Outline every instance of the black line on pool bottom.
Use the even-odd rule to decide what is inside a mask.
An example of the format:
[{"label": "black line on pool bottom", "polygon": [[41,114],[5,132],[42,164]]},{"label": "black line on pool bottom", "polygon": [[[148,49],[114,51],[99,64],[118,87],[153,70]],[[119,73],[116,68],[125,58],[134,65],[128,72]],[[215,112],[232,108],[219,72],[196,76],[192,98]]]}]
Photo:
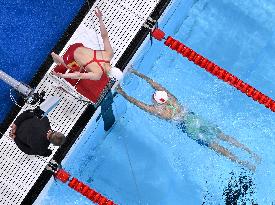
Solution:
[{"label": "black line on pool bottom", "polygon": [[[73,127],[67,137],[66,143],[60,147],[54,155],[53,158],[56,162],[61,163],[64,158],[79,136],[95,112],[95,109],[91,104],[84,112]],[[86,14],[90,10],[89,4],[91,7],[94,4],[95,0],[87,0],[62,37],[54,48],[53,51],[60,52],[72,35],[76,29],[83,20]],[[144,40],[149,33],[149,29],[146,29],[142,27],[135,37],[131,42],[124,53],[115,66],[123,70],[129,62]],[[52,176],[52,174],[50,171],[44,170],[41,174],[38,179],[28,193],[21,204],[24,205],[29,205],[33,203],[46,185]],[[32,86],[36,86],[41,80],[53,62],[50,55],[49,55],[46,60],[41,67],[41,69],[35,76],[30,84]],[[161,0],[155,8],[151,15],[152,18],[158,20],[161,15],[170,2],[172,0]],[[12,120],[15,118],[18,112],[14,116]],[[88,5],[87,1],[90,1]]]}]

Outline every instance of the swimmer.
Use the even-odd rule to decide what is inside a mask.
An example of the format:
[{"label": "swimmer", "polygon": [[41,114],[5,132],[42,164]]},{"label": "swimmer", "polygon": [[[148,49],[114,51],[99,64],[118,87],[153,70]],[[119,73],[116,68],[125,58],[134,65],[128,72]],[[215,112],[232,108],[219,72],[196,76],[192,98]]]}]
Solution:
[{"label": "swimmer", "polygon": [[[79,79],[87,79],[96,81],[99,80],[102,82],[108,81],[108,74],[111,70],[110,60],[112,59],[113,55],[113,50],[110,43],[107,30],[103,22],[101,10],[97,9],[95,13],[98,18],[100,27],[100,31],[104,46],[104,50],[94,50],[86,47],[81,43],[77,43],[70,45],[68,49],[62,58],[52,51],[51,55],[56,64],[62,65],[73,72],[61,74],[52,70],[52,74],[62,78]],[[87,72],[80,72],[84,70]]]},{"label": "swimmer", "polygon": [[218,153],[228,158],[234,162],[242,165],[252,171],[255,171],[256,166],[249,162],[244,160],[241,160],[228,149],[219,144],[219,140],[225,141],[231,145],[241,149],[247,152],[258,162],[260,161],[260,158],[247,147],[239,142],[234,138],[223,133],[217,126],[213,125],[206,121],[202,119],[197,115],[186,108],[180,105],[176,97],[172,94],[166,89],[148,77],[142,74],[135,70],[131,70],[132,73],[145,80],[156,90],[152,96],[152,100],[153,104],[151,105],[146,104],[126,94],[122,89],[119,84],[117,88],[117,92],[123,96],[127,100],[143,110],[157,117],[170,121],[174,121],[177,123],[177,127],[187,134],[187,136],[196,141],[200,145],[208,147]]}]

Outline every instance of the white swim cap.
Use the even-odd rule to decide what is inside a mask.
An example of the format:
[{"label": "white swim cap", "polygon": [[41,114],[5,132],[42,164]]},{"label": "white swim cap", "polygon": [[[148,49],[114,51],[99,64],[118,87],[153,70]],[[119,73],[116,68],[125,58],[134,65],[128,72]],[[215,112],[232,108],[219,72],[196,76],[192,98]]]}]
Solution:
[{"label": "white swim cap", "polygon": [[123,73],[122,72],[119,68],[113,67],[112,66],[108,74],[108,75],[110,78],[114,78],[118,81],[121,80],[122,76],[123,78]]},{"label": "white swim cap", "polygon": [[154,95],[153,96],[156,102],[161,104],[165,103],[168,99],[168,95],[167,92],[163,91],[155,91]]}]

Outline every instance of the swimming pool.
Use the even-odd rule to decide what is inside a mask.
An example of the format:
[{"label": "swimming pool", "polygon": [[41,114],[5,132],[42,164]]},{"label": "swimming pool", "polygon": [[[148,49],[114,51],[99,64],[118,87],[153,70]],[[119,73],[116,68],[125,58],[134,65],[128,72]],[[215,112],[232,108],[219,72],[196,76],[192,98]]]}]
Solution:
[{"label": "swimming pool", "polygon": [[[102,127],[102,121],[91,120],[82,134],[79,141],[71,151],[63,164],[64,168],[72,174],[114,201],[119,204],[225,204],[231,200],[239,203],[244,202],[248,204],[270,204],[275,201],[275,189],[274,158],[275,133],[273,128],[275,124],[274,113],[250,99],[246,96],[202,70],[166,47],[162,43],[154,41],[152,47],[148,39],[141,49],[137,54],[132,62],[135,68],[162,84],[176,96],[181,103],[200,116],[218,126],[227,134],[233,136],[261,156],[262,160],[254,174],[205,147],[201,146],[189,138],[177,128],[175,124],[160,120],[148,114],[127,102],[120,96],[116,96],[114,107],[117,118],[117,122],[109,133],[104,133]],[[275,98],[274,90],[275,84],[271,81],[275,78],[273,71],[274,35],[273,31],[275,3],[268,1],[260,2],[256,0],[236,2],[225,0],[217,0],[185,1],[175,0],[160,22],[160,26],[167,34],[174,37],[271,97]],[[90,204],[91,202],[61,183],[52,181],[41,195],[36,204]],[[152,89],[143,81],[128,73],[123,86],[127,93],[148,103],[151,101]],[[243,158],[249,157],[237,149],[233,151]]]},{"label": "swimming pool", "polygon": [[[75,0],[67,1],[61,0],[39,1],[31,1],[21,0],[13,1],[6,0],[1,1],[0,24],[0,36],[1,48],[0,69],[22,82],[28,84],[54,46],[85,1],[82,0]],[[0,111],[0,122],[2,122],[10,110],[13,104],[10,98],[9,86],[0,81],[0,88],[1,92],[0,101],[1,110]],[[65,11],[67,15],[63,15]]]}]

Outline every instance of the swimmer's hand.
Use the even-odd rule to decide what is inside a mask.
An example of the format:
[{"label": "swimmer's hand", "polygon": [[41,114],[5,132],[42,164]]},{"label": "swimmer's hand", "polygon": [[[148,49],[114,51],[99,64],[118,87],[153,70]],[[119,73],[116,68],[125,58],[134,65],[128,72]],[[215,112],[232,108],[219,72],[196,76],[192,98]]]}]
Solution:
[{"label": "swimmer's hand", "polygon": [[55,63],[59,65],[64,63],[64,62],[63,58],[56,54],[57,53],[52,52],[51,55]]},{"label": "swimmer's hand", "polygon": [[138,74],[137,70],[136,70],[131,67],[129,71],[134,74]]},{"label": "swimmer's hand", "polygon": [[100,20],[102,20],[102,16],[103,16],[101,11],[100,11],[98,7],[96,7],[95,14],[98,18]]},{"label": "swimmer's hand", "polygon": [[117,87],[116,86],[116,91],[120,94],[124,93],[124,92],[121,87],[119,83]]},{"label": "swimmer's hand", "polygon": [[128,73],[132,73],[133,67],[132,63],[128,68],[127,71]]}]

